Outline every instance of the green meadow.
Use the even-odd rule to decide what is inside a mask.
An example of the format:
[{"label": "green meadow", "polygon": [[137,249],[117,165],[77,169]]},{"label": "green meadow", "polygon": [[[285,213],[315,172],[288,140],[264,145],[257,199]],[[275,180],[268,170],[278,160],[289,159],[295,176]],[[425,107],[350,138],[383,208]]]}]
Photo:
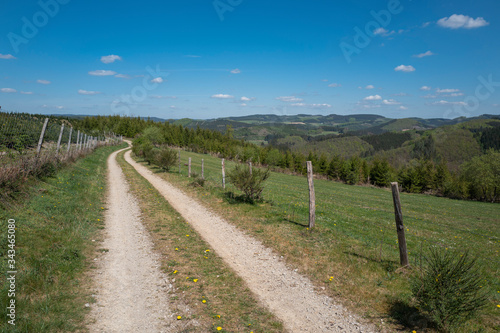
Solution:
[{"label": "green meadow", "polygon": [[[226,189],[222,190],[221,159],[211,156],[181,151],[181,175],[176,165],[169,173],[158,173],[168,180],[184,188],[231,222],[259,239],[285,257],[288,261],[313,280],[320,290],[341,299],[345,305],[368,317],[408,329],[417,329],[431,325],[416,316],[409,287],[409,278],[425,260],[429,247],[437,247],[443,251],[454,251],[459,255],[467,250],[475,257],[484,280],[483,288],[488,290],[491,301],[481,317],[467,326],[466,330],[486,329],[494,331],[499,328],[500,280],[500,208],[498,204],[458,200],[418,194],[400,193],[407,244],[411,269],[400,269],[399,256],[391,190],[364,186],[352,186],[321,179],[315,180],[316,204],[316,228],[308,231],[308,187],[306,177],[273,172],[266,183],[262,202],[251,204],[241,199],[241,194],[226,180]],[[188,157],[192,157],[192,171],[201,177],[201,160],[204,159],[205,186],[201,187],[188,177]],[[235,166],[233,162],[226,162],[226,172]]]}]

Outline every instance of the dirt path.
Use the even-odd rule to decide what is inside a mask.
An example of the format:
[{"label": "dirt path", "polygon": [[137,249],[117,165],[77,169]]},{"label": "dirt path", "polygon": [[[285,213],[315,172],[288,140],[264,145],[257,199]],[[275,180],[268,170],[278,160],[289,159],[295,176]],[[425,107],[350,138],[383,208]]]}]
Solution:
[{"label": "dirt path", "polygon": [[331,298],[316,293],[312,284],[308,279],[287,267],[280,257],[264,246],[258,241],[239,230],[208,210],[198,202],[133,160],[129,151],[125,153],[125,160],[129,163],[161,193],[168,201],[193,227],[212,247],[221,258],[245,280],[250,290],[258,296],[262,303],[270,309],[276,316],[282,320],[287,330],[293,332],[374,332],[378,330],[368,324],[360,324],[360,320],[339,304],[335,304]]},{"label": "dirt path", "polygon": [[88,328],[92,332],[177,332],[179,323],[169,310],[167,292],[168,279],[159,271],[158,257],[152,251],[153,246],[145,229],[140,220],[140,210],[135,199],[129,192],[129,188],[121,169],[115,159],[118,151],[110,155],[108,159],[108,179],[109,189],[105,219],[106,227],[106,237],[101,246],[104,253],[97,260],[98,269],[95,277],[97,290],[96,295],[97,302],[92,305],[90,316],[93,323]]}]

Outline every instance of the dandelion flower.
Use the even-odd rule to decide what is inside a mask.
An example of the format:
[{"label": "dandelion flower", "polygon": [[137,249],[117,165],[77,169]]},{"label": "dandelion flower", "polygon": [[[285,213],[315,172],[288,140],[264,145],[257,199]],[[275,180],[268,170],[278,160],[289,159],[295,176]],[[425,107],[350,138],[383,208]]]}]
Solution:
[{"label": "dandelion flower", "polygon": [[206,300],[202,300],[202,303],[206,303]]},{"label": "dandelion flower", "polygon": [[177,316],[177,320],[181,320],[183,318],[181,316]]},{"label": "dandelion flower", "polygon": [[193,279],[193,283],[194,281],[195,283],[199,280],[197,279]]},{"label": "dandelion flower", "polygon": [[175,270],[174,269],[173,274],[177,274],[178,272],[179,271]]},{"label": "dandelion flower", "polygon": [[220,327],[217,327],[218,332],[219,331],[222,330],[222,327],[218,326]]},{"label": "dandelion flower", "polygon": [[186,237],[189,237],[189,234],[186,234]]}]

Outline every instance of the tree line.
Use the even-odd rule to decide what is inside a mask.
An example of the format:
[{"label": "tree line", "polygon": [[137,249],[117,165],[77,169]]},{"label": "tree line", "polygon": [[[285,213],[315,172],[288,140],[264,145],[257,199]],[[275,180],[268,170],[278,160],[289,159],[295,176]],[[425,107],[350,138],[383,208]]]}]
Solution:
[{"label": "tree line", "polygon": [[[167,145],[179,147],[198,153],[212,154],[222,158],[243,162],[251,161],[256,165],[268,166],[278,171],[285,171],[306,175],[306,161],[312,161],[315,173],[329,179],[350,184],[370,184],[386,188],[392,181],[399,181],[403,191],[414,193],[425,193],[460,199],[468,199],[495,202],[500,201],[500,153],[494,146],[496,131],[488,132],[484,139],[491,148],[483,155],[475,157],[462,164],[458,171],[449,171],[445,160],[436,155],[432,135],[415,143],[412,153],[412,158],[408,164],[398,168],[393,166],[386,160],[377,158],[370,160],[355,156],[347,159],[337,155],[329,158],[323,153],[311,152],[307,155],[297,152],[275,148],[271,145],[260,146],[234,138],[232,126],[227,126],[225,133],[201,128],[192,129],[166,122],[155,122],[148,119],[115,116],[86,117],[78,122],[79,127],[88,130],[111,131],[129,137],[141,136],[153,145]],[[395,136],[387,135],[379,145],[389,144],[387,139]]]}]

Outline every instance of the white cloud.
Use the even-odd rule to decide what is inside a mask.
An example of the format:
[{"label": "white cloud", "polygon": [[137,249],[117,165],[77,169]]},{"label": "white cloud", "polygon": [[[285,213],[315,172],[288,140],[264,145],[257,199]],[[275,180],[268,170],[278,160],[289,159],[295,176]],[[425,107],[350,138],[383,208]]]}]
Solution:
[{"label": "white cloud", "polygon": [[462,105],[464,106],[468,104],[464,102],[453,102],[442,100],[434,102],[433,101],[432,105]]},{"label": "white cloud", "polygon": [[289,105],[293,107],[306,107],[310,108],[319,109],[329,108],[332,106],[329,104],[315,104],[297,103],[293,103]]},{"label": "white cloud", "polygon": [[372,96],[368,96],[363,99],[363,100],[368,101],[382,100],[381,99],[383,98],[379,95],[370,95]]},{"label": "white cloud", "polygon": [[303,99],[295,97],[296,96],[280,96],[275,99],[282,101],[283,102],[302,102],[303,100]]},{"label": "white cloud", "polygon": [[452,97],[456,97],[463,96],[464,94],[460,92],[458,93],[452,93],[448,95],[444,95],[442,96]]},{"label": "white cloud", "polygon": [[332,83],[327,86],[329,87],[341,87],[342,85],[338,83]]},{"label": "white cloud", "polygon": [[242,103],[239,105],[244,107],[248,105],[245,103]]},{"label": "white cloud", "polygon": [[46,80],[39,79],[38,81],[37,79],[37,83],[47,85],[51,83],[50,81]]},{"label": "white cloud", "polygon": [[376,88],[372,85],[368,85],[364,88],[367,89],[373,89]]},{"label": "white cloud", "polygon": [[64,109],[64,106],[53,106],[45,105],[46,104],[42,105],[42,108],[51,108],[60,109]]},{"label": "white cloud", "polygon": [[238,74],[242,72],[237,68],[230,71],[232,74]]},{"label": "white cloud", "polygon": [[375,35],[389,36],[395,33],[395,31],[394,30],[390,31],[387,30],[382,27],[375,29],[373,33]]},{"label": "white cloud", "polygon": [[122,58],[120,56],[116,55],[110,55],[106,56],[102,56],[100,61],[106,64],[112,63],[117,60],[120,60],[121,62]]},{"label": "white cloud", "polygon": [[430,51],[426,51],[426,52],[415,55],[413,57],[421,58],[429,56],[435,55],[434,53]]},{"label": "white cloud", "polygon": [[8,54],[0,54],[0,59],[16,59],[16,57],[12,56],[14,55]]},{"label": "white cloud", "polygon": [[113,71],[109,70],[94,70],[96,71],[92,71],[88,72],[89,75],[98,76],[107,76],[116,75],[117,73]]},{"label": "white cloud", "polygon": [[234,96],[226,94],[214,94],[216,95],[212,95],[211,98],[224,99],[229,99],[234,98]]},{"label": "white cloud", "polygon": [[429,94],[421,97],[428,99],[433,99],[438,97],[437,95],[433,95]]},{"label": "white cloud", "polygon": [[22,91],[19,93],[27,95],[31,95],[34,93],[32,92],[28,92]]},{"label": "white cloud", "polygon": [[158,77],[153,79],[150,81],[153,83],[160,83],[164,82],[164,81],[162,77]]},{"label": "white cloud", "polygon": [[459,92],[459,89],[443,89],[437,88],[436,91],[438,93],[455,93]]},{"label": "white cloud", "polygon": [[125,74],[116,74],[115,77],[120,78],[126,79],[130,79],[130,76],[129,76]]},{"label": "white cloud", "polygon": [[426,22],[422,24],[422,28],[424,28],[428,27],[431,23],[432,22]]},{"label": "white cloud", "polygon": [[388,99],[390,100],[383,100],[382,103],[386,105],[397,105],[402,104],[397,101],[393,99]]},{"label": "white cloud", "polygon": [[401,106],[398,108],[401,110],[407,110],[408,108],[409,107]]},{"label": "white cloud", "polygon": [[329,104],[324,103],[326,104],[313,104],[309,105],[310,107],[315,108],[321,109],[324,108],[329,108],[332,106]]},{"label": "white cloud", "polygon": [[16,93],[17,91],[16,89],[10,88],[1,88],[0,91],[4,93]]},{"label": "white cloud", "polygon": [[468,29],[478,28],[489,25],[489,23],[483,17],[479,17],[475,19],[471,17],[465,15],[461,15],[453,14],[449,18],[445,17],[438,20],[437,24],[442,27],[453,29],[463,28]]},{"label": "white cloud", "polygon": [[244,96],[239,99],[243,102],[247,102],[252,101],[256,99],[255,97],[249,98]]},{"label": "white cloud", "polygon": [[85,95],[96,95],[101,93],[102,92],[94,91],[89,91],[80,89],[79,91],[78,89],[78,94]]},{"label": "white cloud", "polygon": [[196,55],[187,55],[184,57],[193,58],[199,58],[202,56]]},{"label": "white cloud", "polygon": [[422,91],[430,91],[431,89],[431,87],[427,86],[423,86],[419,89]]},{"label": "white cloud", "polygon": [[379,108],[382,106],[378,104],[366,104],[362,106],[367,109],[375,108]]},{"label": "white cloud", "polygon": [[415,68],[413,66],[409,65],[401,65],[397,66],[394,70],[397,71],[407,72],[411,72],[415,71]]},{"label": "white cloud", "polygon": [[393,94],[393,96],[408,96],[408,94],[403,92],[399,93]]}]

